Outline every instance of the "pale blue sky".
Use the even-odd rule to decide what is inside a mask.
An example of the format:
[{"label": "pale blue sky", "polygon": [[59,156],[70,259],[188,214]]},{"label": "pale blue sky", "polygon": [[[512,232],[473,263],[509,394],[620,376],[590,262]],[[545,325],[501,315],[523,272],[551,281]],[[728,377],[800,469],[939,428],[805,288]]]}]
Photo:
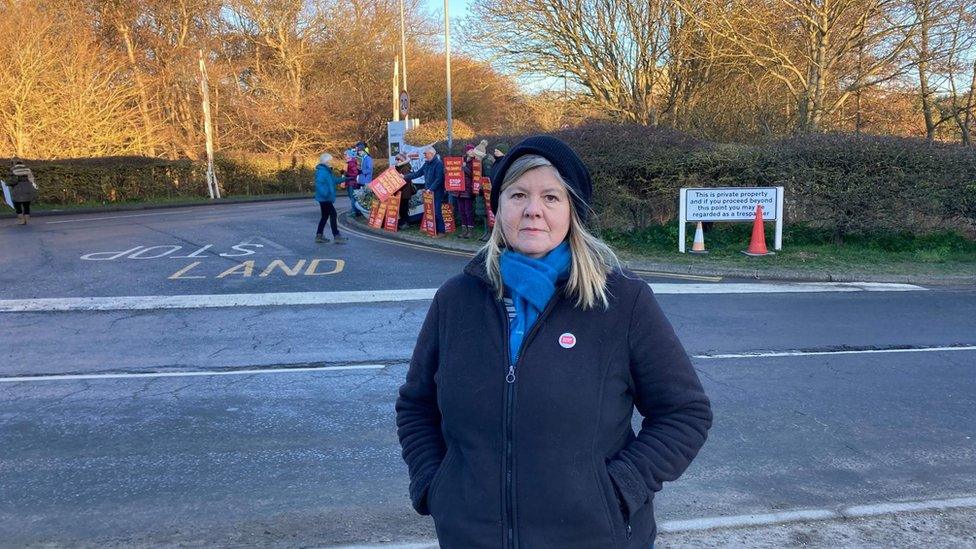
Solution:
[{"label": "pale blue sky", "polygon": [[[463,12],[470,0],[450,0],[449,3],[452,18],[460,16]],[[443,13],[443,0],[426,0],[432,11],[439,13]]]}]

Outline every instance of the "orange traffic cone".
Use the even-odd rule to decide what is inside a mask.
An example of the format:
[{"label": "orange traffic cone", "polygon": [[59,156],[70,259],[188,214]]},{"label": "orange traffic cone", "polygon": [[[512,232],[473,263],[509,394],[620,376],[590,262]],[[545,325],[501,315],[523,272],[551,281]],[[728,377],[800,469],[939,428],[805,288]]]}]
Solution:
[{"label": "orange traffic cone", "polygon": [[757,204],[755,212],[755,217],[750,244],[747,250],[742,252],[743,254],[754,257],[759,256],[774,255],[774,252],[769,252],[766,246],[763,219],[763,210],[761,205]]},{"label": "orange traffic cone", "polygon": [[692,247],[689,253],[696,254],[706,254],[708,253],[704,246],[703,227],[702,223],[698,221],[695,233]]}]

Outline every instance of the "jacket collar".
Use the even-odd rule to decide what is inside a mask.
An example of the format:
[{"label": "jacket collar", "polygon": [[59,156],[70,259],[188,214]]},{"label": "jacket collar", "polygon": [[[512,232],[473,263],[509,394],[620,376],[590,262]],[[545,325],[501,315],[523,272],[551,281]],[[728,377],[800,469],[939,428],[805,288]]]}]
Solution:
[{"label": "jacket collar", "polygon": [[487,274],[486,257],[486,253],[484,250],[480,250],[476,255],[465,267],[463,272],[478,279],[490,287],[492,286]]}]

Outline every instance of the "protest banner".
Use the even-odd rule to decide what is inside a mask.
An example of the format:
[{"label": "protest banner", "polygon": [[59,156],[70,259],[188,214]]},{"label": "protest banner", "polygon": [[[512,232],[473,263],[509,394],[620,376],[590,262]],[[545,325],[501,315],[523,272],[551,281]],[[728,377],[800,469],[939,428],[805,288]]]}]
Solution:
[{"label": "protest banner", "polygon": [[472,163],[472,169],[473,191],[475,194],[479,194],[481,192],[482,174],[482,164],[481,160],[475,159]]},{"label": "protest banner", "polygon": [[407,183],[400,174],[392,166],[382,173],[367,185],[382,202],[388,201],[390,197]]},{"label": "protest banner", "polygon": [[434,200],[433,193],[426,189],[423,193],[423,198],[424,212],[421,225],[421,231],[431,236],[436,235],[436,222],[434,214]]},{"label": "protest banner", "polygon": [[382,228],[386,211],[386,203],[380,201],[374,198],[373,202],[368,220],[368,226],[379,229]]},{"label": "protest banner", "polygon": [[482,191],[485,202],[485,208],[488,220],[488,228],[493,228],[495,221],[495,216],[491,209],[490,195],[491,183],[488,177],[482,177]]},{"label": "protest banner", "polygon": [[447,202],[441,204],[441,208],[444,221],[444,227],[445,233],[452,233],[456,231],[453,209]]},{"label": "protest banner", "polygon": [[464,192],[464,186],[463,159],[460,157],[444,157],[445,181],[445,189],[449,192]]},{"label": "protest banner", "polygon": [[384,229],[391,232],[396,232],[398,229],[399,209],[401,198],[400,194],[396,194],[392,196],[390,200],[386,202],[386,214],[385,218]]}]

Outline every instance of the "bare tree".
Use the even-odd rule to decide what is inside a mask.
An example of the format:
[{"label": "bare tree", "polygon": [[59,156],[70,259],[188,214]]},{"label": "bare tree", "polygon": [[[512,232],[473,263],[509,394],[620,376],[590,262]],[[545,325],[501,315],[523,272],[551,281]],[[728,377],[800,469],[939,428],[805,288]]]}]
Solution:
[{"label": "bare tree", "polygon": [[[918,23],[912,14],[904,10],[900,0],[779,0],[775,2],[748,0],[732,3],[719,0],[708,0],[708,10],[688,10],[703,27],[722,39],[723,57],[734,62],[746,61],[759,67],[783,83],[796,104],[796,129],[801,132],[820,130],[827,116],[831,115],[857,92],[903,75],[912,66],[905,54]],[[684,6],[687,0],[679,0]]]},{"label": "bare tree", "polygon": [[[585,91],[590,103],[619,119],[657,125],[663,114],[672,112],[678,99],[692,90],[692,80],[681,73],[693,56],[675,55],[674,44],[689,37],[682,33],[687,20],[671,1],[664,0],[478,0],[464,33],[471,42],[489,50],[509,68],[521,74],[570,79]],[[481,21],[491,21],[490,25],[482,25]]]},{"label": "bare tree", "polygon": [[0,74],[0,149],[20,156],[54,158],[87,154],[113,155],[139,152],[141,146],[134,91],[118,82],[117,74],[123,67],[122,59],[100,48],[90,29],[80,28],[72,18],[56,11],[64,6],[57,3],[36,2],[24,3],[8,1],[0,5],[0,63],[4,68]]}]

